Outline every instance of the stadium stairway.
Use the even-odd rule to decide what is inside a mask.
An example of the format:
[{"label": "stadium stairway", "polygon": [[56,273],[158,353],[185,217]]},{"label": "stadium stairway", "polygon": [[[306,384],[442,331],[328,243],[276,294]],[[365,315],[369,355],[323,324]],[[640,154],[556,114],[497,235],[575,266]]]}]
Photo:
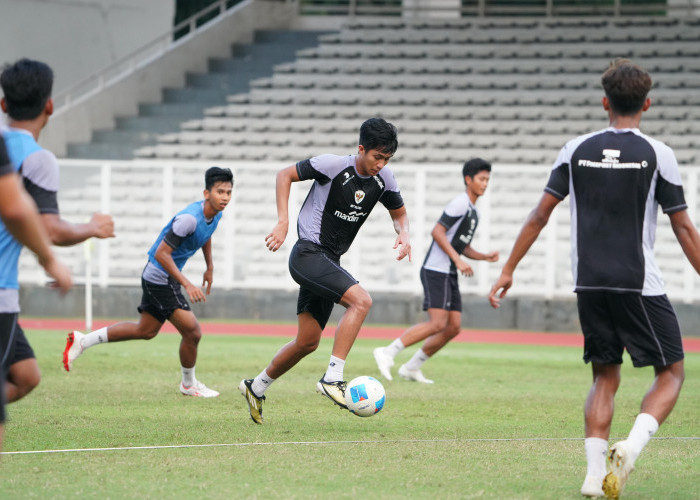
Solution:
[{"label": "stadium stairway", "polygon": [[162,134],[178,132],[183,122],[204,117],[204,110],[209,107],[225,105],[229,95],[249,92],[250,82],[260,78],[271,76],[276,65],[290,62],[295,59],[297,51],[315,46],[323,32],[311,31],[263,30],[256,32],[252,44],[233,44],[231,57],[226,59],[210,59],[209,72],[202,74],[187,74],[185,88],[167,88],[163,90],[163,99],[161,103],[139,104],[139,116],[118,118],[115,130],[93,130],[92,141],[86,144],[69,144],[67,157],[98,159],[133,159],[135,150],[141,147],[156,144]]}]

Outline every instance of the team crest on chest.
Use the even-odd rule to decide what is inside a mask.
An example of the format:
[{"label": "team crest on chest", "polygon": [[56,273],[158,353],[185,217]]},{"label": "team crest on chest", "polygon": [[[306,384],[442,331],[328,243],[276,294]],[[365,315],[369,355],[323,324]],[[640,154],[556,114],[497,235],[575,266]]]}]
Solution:
[{"label": "team crest on chest", "polygon": [[361,190],[357,190],[354,194],[356,204],[357,203],[361,203],[365,196],[365,192]]}]

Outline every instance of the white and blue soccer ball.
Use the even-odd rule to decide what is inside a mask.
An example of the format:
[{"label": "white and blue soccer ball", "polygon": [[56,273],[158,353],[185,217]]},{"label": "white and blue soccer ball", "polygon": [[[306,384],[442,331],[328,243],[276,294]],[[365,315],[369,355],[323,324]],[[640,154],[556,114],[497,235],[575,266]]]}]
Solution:
[{"label": "white and blue soccer ball", "polygon": [[370,417],[381,411],[385,403],[386,399],[385,389],[379,380],[369,376],[360,376],[349,382],[345,394],[345,399],[349,411],[358,416],[363,417]]}]

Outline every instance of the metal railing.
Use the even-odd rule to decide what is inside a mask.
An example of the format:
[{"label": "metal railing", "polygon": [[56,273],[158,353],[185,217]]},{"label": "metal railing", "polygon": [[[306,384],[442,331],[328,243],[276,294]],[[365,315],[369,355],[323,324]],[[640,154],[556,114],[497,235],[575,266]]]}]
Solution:
[{"label": "metal railing", "polygon": [[[165,222],[187,204],[202,197],[204,171],[212,164],[197,162],[151,161],[61,160],[61,185],[59,200],[62,216],[71,221],[87,220],[94,211],[110,212],[115,220],[117,238],[90,242],[88,250],[78,247],[57,248],[58,255],[70,265],[78,283],[93,282],[97,286],[127,285],[138,286],[148,250]],[[296,239],[296,214],[310,187],[310,182],[294,183],[290,199],[290,226],[287,240],[281,251],[273,253],[265,249],[264,239],[276,222],[275,175],[281,164],[219,164],[233,169],[235,182],[233,199],[212,239],[217,287],[245,289],[292,289],[296,287],[287,270],[287,255]],[[385,209],[378,203],[342,263],[370,291],[403,291],[421,295],[419,270],[430,241],[430,233],[447,202],[462,191],[461,165],[414,165],[396,164],[393,169],[405,200],[411,223],[413,262],[397,261],[393,246],[395,234]],[[481,251],[500,251],[500,263],[472,262],[475,272],[472,278],[460,277],[463,293],[485,294],[497,277],[526,216],[539,199],[549,174],[548,166],[494,165],[489,189],[478,203],[482,218],[472,246]],[[569,255],[569,212],[566,200],[555,211],[543,233],[518,268],[513,294],[550,297],[571,297],[572,283]],[[700,301],[700,278],[683,256],[666,216],[659,212],[656,252],[670,298],[686,302]],[[691,220],[697,220],[698,213],[700,166],[681,169]],[[19,273],[23,283],[44,283],[45,277],[29,252],[24,252]],[[185,266],[185,274],[199,281],[205,265],[198,254]]]},{"label": "metal railing", "polygon": [[665,1],[649,0],[607,0],[574,2],[567,0],[545,0],[519,3],[493,0],[350,0],[301,0],[299,12],[303,15],[312,15],[375,16],[379,15],[403,17],[454,17],[523,16],[551,17],[564,16],[664,16],[668,15],[697,17],[700,13],[700,2],[696,0]]}]

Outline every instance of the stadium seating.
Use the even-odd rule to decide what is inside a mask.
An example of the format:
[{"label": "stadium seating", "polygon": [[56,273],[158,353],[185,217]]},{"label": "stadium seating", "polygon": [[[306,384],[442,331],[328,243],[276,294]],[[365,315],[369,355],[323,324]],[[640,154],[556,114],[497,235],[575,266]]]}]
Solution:
[{"label": "stadium seating", "polygon": [[358,122],[369,115],[380,114],[399,126],[401,146],[395,160],[412,163],[417,161],[452,162],[472,154],[482,154],[497,163],[548,164],[567,137],[605,126],[605,114],[601,108],[599,76],[611,58],[625,55],[647,67],[654,77],[653,105],[645,118],[644,128],[674,147],[684,162],[700,163],[700,149],[696,147],[700,129],[697,120],[688,120],[700,110],[700,30],[696,19],[591,18],[575,22],[565,19],[495,19],[419,20],[358,18],[347,22],[342,31],[320,35],[318,45],[298,50],[295,61],[277,65],[272,76],[251,80],[249,91],[228,95],[228,103],[205,109],[203,118],[183,122],[181,131],[161,136],[158,144],[135,150],[138,158],[236,159],[285,162],[332,149],[353,148]]},{"label": "stadium seating", "polygon": [[[344,262],[369,289],[391,290],[398,282],[418,291],[417,271],[429,241],[429,233],[447,200],[462,190],[459,171],[467,158],[480,155],[496,165],[486,199],[480,201],[484,219],[473,246],[498,251],[505,257],[526,215],[538,199],[548,176],[547,169],[567,139],[608,125],[601,104],[600,75],[611,58],[626,55],[649,69],[653,75],[652,106],[643,121],[643,130],[672,145],[681,164],[700,166],[700,25],[696,19],[635,18],[533,19],[404,19],[358,18],[349,20],[340,32],[321,34],[317,44],[294,50],[296,59],[278,62],[269,76],[253,75],[239,91],[223,92],[218,103],[210,95],[200,103],[200,115],[177,116],[177,127],[158,128],[157,142],[135,147],[136,165],[113,164],[109,211],[114,214],[120,238],[96,244],[95,259],[109,257],[107,274],[112,282],[135,283],[144,263],[145,253],[163,223],[176,209],[200,195],[202,170],[215,161],[235,166],[234,202],[226,212],[220,236],[214,238],[214,255],[224,274],[217,282],[223,286],[292,287],[284,256],[266,251],[263,239],[275,223],[274,172],[284,166],[320,153],[354,153],[358,126],[366,117],[379,115],[398,125],[400,145],[394,170],[409,208],[414,235],[414,264],[395,263],[392,248],[394,237],[384,209],[375,210]],[[519,270],[520,293],[564,294],[570,292],[567,201]],[[659,254],[672,297],[700,288],[697,278],[689,280],[665,216],[659,216]],[[85,186],[62,191],[62,199],[81,199],[81,203],[61,202],[67,217],[84,217],[100,205],[99,174],[85,178]],[[465,291],[484,293],[500,266],[477,263],[475,280],[464,280]],[[172,115],[173,103],[143,107],[149,116],[128,119],[137,132],[148,134],[150,120]],[[236,78],[232,63],[217,60],[210,76],[215,80]],[[81,249],[61,249],[63,257],[74,262],[74,269],[83,269],[84,257]],[[195,99],[195,90],[168,91],[169,99]],[[292,207],[298,209],[306,193],[304,185],[292,195]],[[172,188],[161,194],[165,169],[171,168]],[[99,156],[100,149],[73,149],[73,156]],[[203,263],[196,259],[188,268],[193,277],[203,271]],[[193,86],[207,77],[193,74],[188,79]],[[696,175],[693,171],[683,173],[685,181]]]}]

